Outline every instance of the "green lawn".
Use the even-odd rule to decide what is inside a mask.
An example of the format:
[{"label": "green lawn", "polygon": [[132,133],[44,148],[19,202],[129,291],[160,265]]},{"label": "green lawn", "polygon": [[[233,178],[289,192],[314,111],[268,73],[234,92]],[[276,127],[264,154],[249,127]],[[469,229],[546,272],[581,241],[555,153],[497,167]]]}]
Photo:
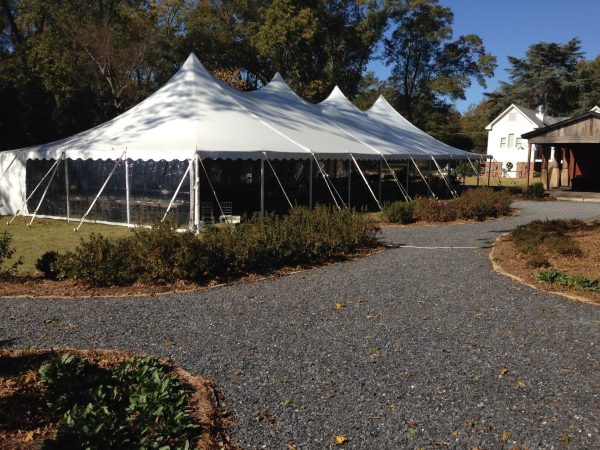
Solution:
[{"label": "green lawn", "polygon": [[[507,178],[501,177],[500,180],[502,186],[506,187],[515,186],[515,184],[525,189],[526,185],[526,178]],[[468,176],[465,183],[468,186],[477,186],[477,176]],[[498,186],[499,182],[498,177],[492,176],[490,179],[490,186]],[[487,176],[481,175],[480,178],[480,186],[487,186]],[[530,180],[530,184],[541,182],[541,178],[537,177]]]},{"label": "green lawn", "polygon": [[36,219],[30,227],[25,226],[31,218],[17,217],[11,225],[7,225],[7,221],[10,220],[11,216],[0,217],[0,233],[7,231],[13,236],[13,246],[16,250],[15,257],[22,256],[24,264],[19,269],[18,274],[30,274],[36,272],[35,263],[40,256],[47,251],[52,250],[61,252],[74,249],[82,238],[86,238],[93,232],[102,234],[108,237],[114,237],[123,236],[130,232],[126,227],[84,223],[77,233],[72,230],[78,222],[67,222],[62,220],[42,219]]}]

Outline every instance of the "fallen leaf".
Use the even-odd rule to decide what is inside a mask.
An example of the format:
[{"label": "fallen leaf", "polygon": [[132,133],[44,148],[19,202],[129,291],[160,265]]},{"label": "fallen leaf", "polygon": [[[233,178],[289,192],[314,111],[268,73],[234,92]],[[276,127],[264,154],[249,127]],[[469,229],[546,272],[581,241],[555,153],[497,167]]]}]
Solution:
[{"label": "fallen leaf", "polygon": [[346,305],[343,303],[337,302],[339,303],[336,303],[334,308],[337,310],[342,310],[340,309],[345,308]]},{"label": "fallen leaf", "polygon": [[522,380],[517,380],[516,382],[516,386],[519,388],[523,388],[527,387],[526,383]]},{"label": "fallen leaf", "polygon": [[511,433],[506,431],[502,433],[501,439],[503,442],[507,442],[511,437]]},{"label": "fallen leaf", "polygon": [[282,402],[282,403],[283,406],[287,406],[291,405],[292,401],[293,400],[287,399]]},{"label": "fallen leaf", "polygon": [[291,444],[287,444],[286,446],[287,450],[297,450],[297,447]]},{"label": "fallen leaf", "polygon": [[481,376],[478,375],[473,377],[473,381],[479,381],[481,380]]},{"label": "fallen leaf", "polygon": [[508,373],[509,371],[510,370],[506,367],[502,367],[504,368],[501,368],[500,373],[504,375]]},{"label": "fallen leaf", "polygon": [[335,445],[342,445],[348,441],[348,439],[346,435],[337,435],[335,438]]},{"label": "fallen leaf", "polygon": [[463,434],[459,431],[455,431],[451,432],[451,434],[453,437],[458,437],[462,435]]},{"label": "fallen leaf", "polygon": [[30,431],[28,432],[27,432],[23,440],[23,442],[29,442],[33,441],[34,431]]}]

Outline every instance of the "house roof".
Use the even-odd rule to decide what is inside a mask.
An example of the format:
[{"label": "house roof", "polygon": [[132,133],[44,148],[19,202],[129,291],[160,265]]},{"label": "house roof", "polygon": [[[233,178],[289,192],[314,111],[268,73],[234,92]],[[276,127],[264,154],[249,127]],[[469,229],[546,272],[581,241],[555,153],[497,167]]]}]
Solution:
[{"label": "house roof", "polygon": [[486,126],[485,130],[490,130],[493,126],[496,123],[510,111],[514,108],[530,121],[535,128],[540,128],[548,126],[561,121],[567,119],[567,117],[556,117],[544,115],[544,121],[540,120],[535,111],[529,108],[528,108],[514,104],[512,104],[501,113],[491,122]]},{"label": "house roof", "polygon": [[537,129],[529,132],[522,135],[522,138],[528,139],[544,135],[554,130],[568,126],[572,124],[589,118],[593,118],[600,119],[600,113],[593,110],[578,116],[572,118],[568,118],[550,125],[541,129]]}]

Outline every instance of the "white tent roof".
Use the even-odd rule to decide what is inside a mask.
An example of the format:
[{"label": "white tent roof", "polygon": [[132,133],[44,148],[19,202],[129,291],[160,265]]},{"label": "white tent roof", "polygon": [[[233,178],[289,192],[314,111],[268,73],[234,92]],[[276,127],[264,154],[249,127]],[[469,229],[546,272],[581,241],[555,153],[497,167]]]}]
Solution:
[{"label": "white tent roof", "polygon": [[306,102],[292,91],[278,73],[267,86],[252,92],[240,92],[215,79],[192,53],[178,72],[158,91],[126,112],[99,126],[62,140],[20,150],[20,157],[34,159],[57,159],[63,151],[71,159],[118,159],[126,150],[128,159],[157,160],[183,160],[191,158],[197,151],[204,157],[234,159],[258,159],[264,151],[272,158],[311,158],[312,151],[322,158],[345,158],[351,154],[358,158],[377,159],[382,154],[391,159],[422,158],[431,156],[454,157],[477,156],[443,144],[415,127],[398,114],[381,96],[366,114],[354,107],[336,87],[328,99],[317,105]]}]

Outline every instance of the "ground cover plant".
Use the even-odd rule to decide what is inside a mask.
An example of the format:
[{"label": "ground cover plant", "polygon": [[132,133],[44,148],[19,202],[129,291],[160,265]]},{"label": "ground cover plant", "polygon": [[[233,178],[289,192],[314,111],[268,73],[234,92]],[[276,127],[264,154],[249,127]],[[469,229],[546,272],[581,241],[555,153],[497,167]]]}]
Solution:
[{"label": "ground cover plant", "polygon": [[92,286],[130,285],[137,282],[152,283],[165,283],[181,280],[204,282],[211,280],[226,280],[253,273],[265,273],[289,266],[305,265],[336,259],[360,250],[377,246],[378,227],[370,217],[348,209],[338,210],[324,206],[318,206],[312,210],[304,208],[295,208],[287,215],[257,214],[237,226],[221,226],[209,227],[198,236],[188,232],[178,232],[166,223],[158,223],[150,229],[136,229],[126,236],[114,238],[107,238],[99,234],[91,234],[87,239],[83,239],[73,251],[43,255],[38,266],[47,276],[63,279],[75,279]]},{"label": "ground cover plant", "polygon": [[529,185],[527,189],[524,192],[524,198],[530,200],[540,200],[544,199],[545,195],[545,190],[543,185],[540,181]]},{"label": "ground cover plant", "polygon": [[175,449],[196,448],[235,448],[224,431],[228,416],[218,408],[217,394],[209,380],[192,375],[168,362],[149,357],[137,356],[131,353],[111,350],[0,350],[0,448],[84,449],[165,448]]},{"label": "ground cover plant", "polygon": [[383,215],[389,222],[406,224],[420,221],[429,222],[449,222],[459,220],[484,220],[491,217],[498,217],[510,214],[511,210],[510,205],[512,200],[507,192],[484,188],[479,188],[466,191],[460,198],[440,201],[430,197],[421,197],[409,202],[397,202],[385,204],[383,210]]},{"label": "ground cover plant", "polygon": [[583,276],[575,276],[569,275],[562,271],[554,269],[548,269],[540,271],[536,275],[536,279],[539,281],[546,282],[564,287],[600,293],[600,279],[593,279]]}]

